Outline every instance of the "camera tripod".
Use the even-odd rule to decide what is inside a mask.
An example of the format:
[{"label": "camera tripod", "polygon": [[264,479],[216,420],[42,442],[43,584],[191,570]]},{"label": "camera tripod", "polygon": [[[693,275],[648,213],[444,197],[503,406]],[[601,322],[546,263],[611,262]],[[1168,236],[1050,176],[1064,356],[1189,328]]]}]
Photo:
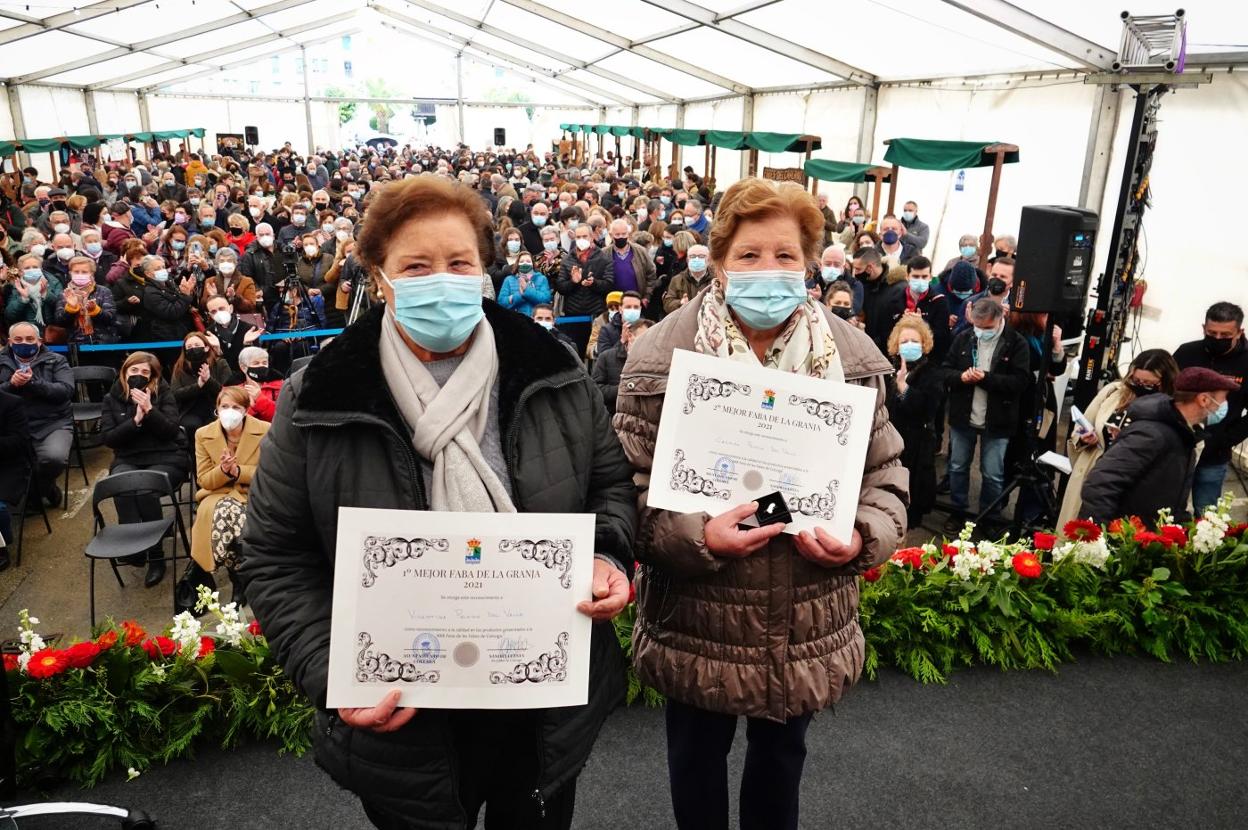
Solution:
[{"label": "camera tripod", "polygon": [[1017,537],[1027,531],[1038,529],[1045,530],[1054,526],[1060,511],[1054,493],[1053,481],[1040,462],[1036,452],[1030,451],[1025,459],[1015,464],[1012,476],[1000,494],[975,517],[974,521],[977,526],[1001,506],[1007,504],[1014,491],[1029,492],[1038,497],[1043,511],[1033,519],[1025,521],[1021,515],[1021,505],[1016,505],[1014,519],[1009,525]]}]

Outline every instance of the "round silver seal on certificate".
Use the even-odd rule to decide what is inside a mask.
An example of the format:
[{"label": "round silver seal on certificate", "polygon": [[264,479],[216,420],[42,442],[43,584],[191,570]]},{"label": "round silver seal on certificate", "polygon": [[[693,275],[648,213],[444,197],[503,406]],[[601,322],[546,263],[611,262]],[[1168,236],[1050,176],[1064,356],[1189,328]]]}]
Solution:
[{"label": "round silver seal on certificate", "polygon": [[412,655],[416,663],[432,664],[442,657],[439,639],[433,633],[420,633],[414,638],[411,648]]},{"label": "round silver seal on certificate", "polygon": [[465,668],[473,666],[478,662],[480,655],[480,649],[474,642],[466,641],[458,644],[454,649],[452,653],[452,658],[457,665]]},{"label": "round silver seal on certificate", "polygon": [[761,488],[764,482],[764,477],[763,473],[757,470],[750,470],[742,476],[742,483],[745,488],[751,491],[757,490]]}]

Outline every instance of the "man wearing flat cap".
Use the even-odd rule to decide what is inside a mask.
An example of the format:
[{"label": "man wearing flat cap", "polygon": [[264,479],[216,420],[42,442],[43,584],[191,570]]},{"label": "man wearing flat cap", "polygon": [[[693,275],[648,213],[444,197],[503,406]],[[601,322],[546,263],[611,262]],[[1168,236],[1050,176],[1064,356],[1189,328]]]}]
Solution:
[{"label": "man wearing flat cap", "polygon": [[1139,398],[1129,406],[1121,433],[1092,469],[1083,486],[1081,514],[1103,524],[1118,518],[1135,515],[1153,527],[1159,509],[1168,508],[1178,522],[1190,519],[1188,504],[1196,458],[1195,448],[1204,435],[1197,427],[1218,424],[1226,415],[1228,393],[1239,391],[1239,384],[1214,370],[1202,367],[1190,367],[1182,371],[1176,379],[1174,398],[1161,394],[1150,394]]}]

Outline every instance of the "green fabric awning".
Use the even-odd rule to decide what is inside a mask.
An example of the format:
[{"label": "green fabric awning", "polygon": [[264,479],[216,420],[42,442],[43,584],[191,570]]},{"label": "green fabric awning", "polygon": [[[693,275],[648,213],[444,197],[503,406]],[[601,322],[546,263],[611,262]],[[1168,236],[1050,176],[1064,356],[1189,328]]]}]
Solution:
[{"label": "green fabric awning", "polygon": [[[854,183],[875,181],[874,177],[867,172],[879,165],[817,159],[812,159],[805,162],[804,169],[807,175],[823,181],[834,182],[849,182]],[[892,177],[890,172],[885,181]]]},{"label": "green fabric awning", "polygon": [[748,147],[769,153],[790,152],[804,152],[808,149],[815,150],[821,149],[821,141],[816,140],[808,148],[805,142],[801,140],[802,134],[793,134],[766,132],[752,132],[747,134],[745,139]]},{"label": "green fabric awning", "polygon": [[[949,171],[968,168],[991,166],[995,163],[995,154],[985,153],[985,149],[1001,142],[950,141],[906,138],[891,139],[884,157],[886,162],[907,168],[937,171]],[[1019,151],[1005,153],[1003,163],[1015,163],[1019,161]]]},{"label": "green fabric awning", "polygon": [[4,141],[0,141],[0,157],[14,155],[18,150],[30,153],[57,152],[65,142],[75,149],[93,149],[106,142],[114,140],[149,142],[155,140],[169,140],[191,136],[202,138],[205,133],[204,127],[179,130],[92,135],[65,136],[52,138],[30,139],[22,138]]},{"label": "green fabric awning", "polygon": [[707,132],[706,143],[719,148],[733,150],[742,150],[747,148],[746,138],[747,134],[743,132],[737,131],[712,130]]},{"label": "green fabric awning", "polygon": [[670,142],[682,146],[702,146],[704,142],[702,135],[702,131],[689,129],[658,129],[653,131]]},{"label": "green fabric awning", "polygon": [[644,138],[644,128],[640,127],[616,126],[612,126],[609,128],[612,135],[619,137],[633,136],[637,138]]}]

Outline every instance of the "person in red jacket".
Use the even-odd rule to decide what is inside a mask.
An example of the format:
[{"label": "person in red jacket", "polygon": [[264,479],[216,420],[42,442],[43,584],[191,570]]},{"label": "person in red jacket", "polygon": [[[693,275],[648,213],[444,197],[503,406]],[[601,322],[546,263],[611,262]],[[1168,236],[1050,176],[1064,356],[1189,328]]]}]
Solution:
[{"label": "person in red jacket", "polygon": [[257,346],[250,346],[241,350],[238,360],[240,369],[244,376],[243,384],[252,402],[246,414],[267,422],[272,422],[280,392],[285,380],[269,367],[269,356],[266,350]]},{"label": "person in red jacket", "polygon": [[129,203],[124,200],[119,200],[113,204],[109,210],[109,217],[103,221],[100,231],[104,250],[121,258],[123,245],[126,240],[136,238],[131,228],[132,216]]}]

